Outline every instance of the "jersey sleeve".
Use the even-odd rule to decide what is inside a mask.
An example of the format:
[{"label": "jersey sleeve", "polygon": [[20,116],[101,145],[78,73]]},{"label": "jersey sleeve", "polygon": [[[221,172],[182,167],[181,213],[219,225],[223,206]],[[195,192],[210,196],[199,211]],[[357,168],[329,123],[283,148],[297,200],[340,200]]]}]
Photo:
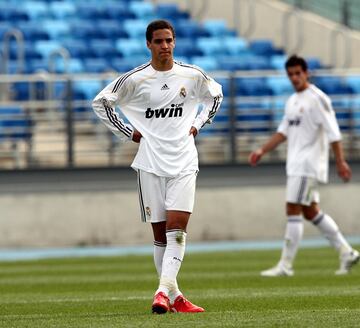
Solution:
[{"label": "jersey sleeve", "polygon": [[317,100],[317,106],[314,107],[314,114],[316,123],[320,125],[324,128],[325,132],[327,135],[330,143],[342,140],[341,139],[341,134],[338,123],[336,119],[336,115],[334,110],[332,106],[330,98],[326,97],[321,97],[321,99]]},{"label": "jersey sleeve", "polygon": [[288,121],[286,117],[286,115],[285,113],[277,129],[277,132],[283,134],[285,136],[289,135],[288,134]]},{"label": "jersey sleeve", "polygon": [[120,77],[109,84],[97,95],[93,101],[92,106],[95,113],[106,126],[116,135],[123,140],[131,140],[134,128],[130,124],[126,124],[116,111],[115,108],[117,105],[122,106],[126,105],[131,98],[133,91],[133,87],[130,78],[125,81]]},{"label": "jersey sleeve", "polygon": [[194,120],[193,125],[198,131],[206,124],[210,124],[212,121],[218,110],[223,98],[222,89],[221,85],[211,78],[204,74],[203,73],[200,79],[199,94],[199,102],[203,105],[200,112]]}]

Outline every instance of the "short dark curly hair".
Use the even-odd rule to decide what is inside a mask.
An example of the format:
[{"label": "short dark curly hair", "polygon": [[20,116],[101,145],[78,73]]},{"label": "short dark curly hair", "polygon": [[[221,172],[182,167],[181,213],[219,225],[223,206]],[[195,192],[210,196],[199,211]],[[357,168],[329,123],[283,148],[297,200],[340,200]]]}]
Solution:
[{"label": "short dark curly hair", "polygon": [[146,40],[149,42],[151,42],[153,36],[153,32],[160,29],[167,29],[171,30],[174,40],[175,38],[175,32],[174,28],[171,23],[165,20],[154,20],[156,21],[152,21],[147,27],[146,34]]},{"label": "short dark curly hair", "polygon": [[301,57],[296,55],[293,55],[289,57],[286,62],[285,65],[286,70],[291,67],[297,66],[301,66],[302,69],[305,73],[308,69],[308,67],[307,63],[304,58]]}]

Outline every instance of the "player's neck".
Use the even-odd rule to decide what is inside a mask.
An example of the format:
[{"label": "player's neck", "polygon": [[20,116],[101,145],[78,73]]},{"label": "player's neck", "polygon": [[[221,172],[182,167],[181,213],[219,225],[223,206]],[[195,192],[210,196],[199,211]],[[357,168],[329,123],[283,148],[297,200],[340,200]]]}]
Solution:
[{"label": "player's neck", "polygon": [[298,92],[302,92],[306,90],[310,85],[309,81],[308,83],[307,81],[302,87],[296,90]]},{"label": "player's neck", "polygon": [[173,62],[173,58],[171,58],[171,59],[163,61],[157,61],[153,59],[152,58],[151,64],[153,68],[157,71],[168,71],[172,69],[174,61]]}]

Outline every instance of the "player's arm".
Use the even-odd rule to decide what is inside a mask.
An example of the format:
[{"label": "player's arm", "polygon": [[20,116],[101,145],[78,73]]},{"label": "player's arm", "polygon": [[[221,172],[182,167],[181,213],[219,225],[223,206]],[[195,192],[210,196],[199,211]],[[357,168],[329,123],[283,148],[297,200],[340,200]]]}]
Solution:
[{"label": "player's arm", "polygon": [[350,168],[348,164],[345,159],[341,138],[341,134],[339,126],[336,117],[334,109],[332,107],[331,101],[328,97],[324,97],[322,102],[318,102],[318,109],[315,113],[316,115],[315,117],[318,123],[322,125],[327,135],[333,151],[335,158],[337,171],[338,175],[342,178],[344,182],[348,182],[351,178],[352,173]]},{"label": "player's arm", "polygon": [[223,99],[222,88],[220,84],[219,84],[211,78],[205,75],[202,75],[200,80],[199,93],[199,102],[203,105],[202,109],[195,119],[191,128],[189,134],[196,136],[200,129],[206,124],[210,124],[215,116],[218,110]]},{"label": "player's arm", "polygon": [[345,159],[343,150],[342,143],[341,141],[336,141],[331,143],[331,145],[335,158],[337,171],[338,175],[342,178],[344,182],[348,182],[351,178],[352,174],[351,170],[348,164]]},{"label": "player's arm", "polygon": [[119,103],[124,104],[129,100],[131,93],[131,86],[130,82],[121,84],[120,81],[121,77],[108,85],[97,95],[93,101],[92,106],[95,113],[106,126],[116,135],[123,140],[132,140],[136,142],[140,142],[141,134],[133,128],[130,124],[126,124],[119,116],[114,107]]},{"label": "player's arm", "polygon": [[254,166],[259,162],[263,155],[271,151],[277,147],[280,144],[286,140],[286,136],[280,132],[276,132],[276,133],[272,135],[270,139],[261,147],[250,153],[248,160],[251,165]]}]

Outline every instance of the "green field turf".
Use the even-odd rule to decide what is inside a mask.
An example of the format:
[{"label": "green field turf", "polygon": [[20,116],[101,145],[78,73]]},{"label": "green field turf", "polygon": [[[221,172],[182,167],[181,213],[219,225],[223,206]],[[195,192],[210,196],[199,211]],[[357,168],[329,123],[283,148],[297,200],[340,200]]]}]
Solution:
[{"label": "green field turf", "polygon": [[153,293],[157,286],[157,280],[151,256],[136,256],[101,258],[81,258],[46,260],[9,263],[0,263],[0,327],[77,327],[243,327],[360,327],[360,264],[347,276],[333,276],[338,264],[336,252],[328,248],[300,249],[296,264],[294,277],[264,278],[259,276],[259,272],[275,264],[280,251],[249,251],[218,253],[187,254],[179,278],[179,283],[184,294],[195,303],[205,307],[207,313],[151,315],[150,310]]}]

